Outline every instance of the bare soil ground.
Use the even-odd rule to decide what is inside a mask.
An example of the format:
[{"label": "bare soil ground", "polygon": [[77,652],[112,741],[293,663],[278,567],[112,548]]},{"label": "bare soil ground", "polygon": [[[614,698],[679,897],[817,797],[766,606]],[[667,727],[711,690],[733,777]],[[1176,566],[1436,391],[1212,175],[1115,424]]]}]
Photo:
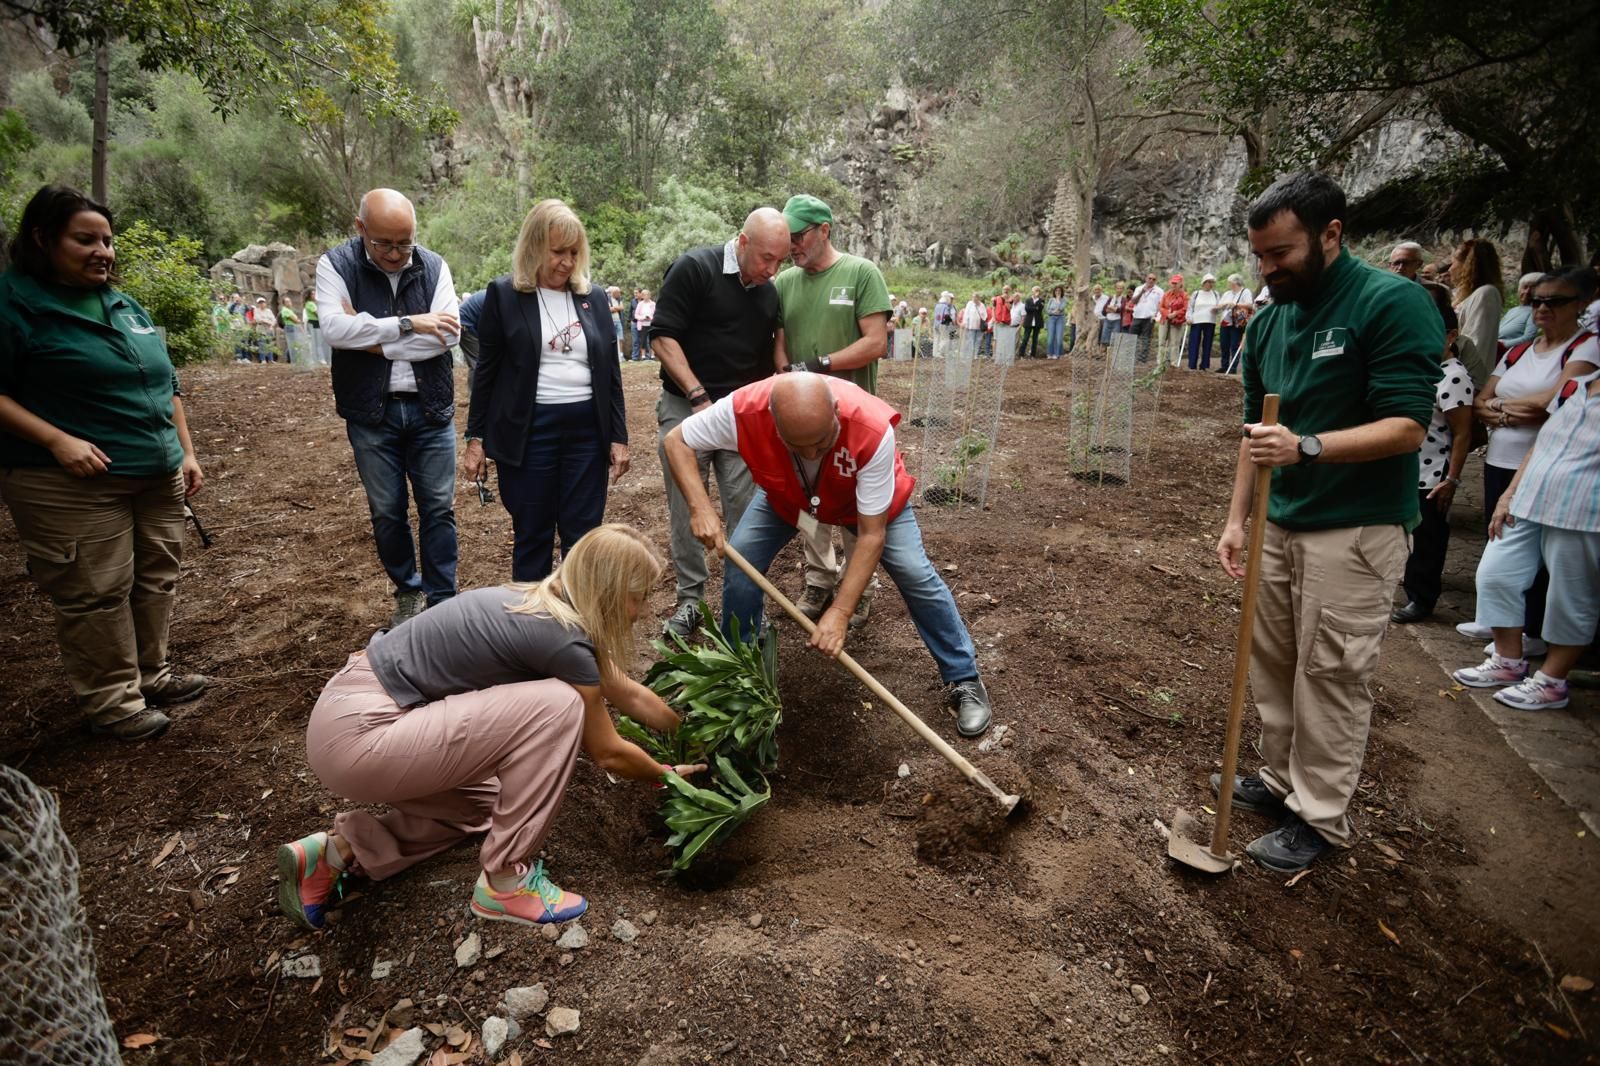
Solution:
[{"label": "bare soil ground", "polygon": [[[1152,820],[1212,803],[1204,781],[1219,761],[1239,592],[1213,561],[1235,450],[1237,384],[1214,375],[1178,374],[1164,386],[1159,430],[1128,488],[1094,488],[1064,476],[1068,367],[1042,362],[1012,371],[987,510],[920,509],[928,550],[958,596],[1010,744],[985,755],[953,733],[932,664],[890,586],[851,651],[891,689],[1003,783],[1027,782],[1029,812],[1001,828],[938,758],[848,676],[783,632],[781,675],[787,708],[773,802],[690,879],[664,877],[654,794],[581,765],[545,854],[559,882],[590,897],[589,946],[568,953],[530,930],[478,925],[465,911],[477,852],[468,844],[389,882],[365,885],[325,933],[304,936],[275,910],[274,847],[326,824],[340,804],[304,767],[303,728],[320,686],[392,609],[347,443],[324,376],[280,367],[208,367],[186,372],[188,405],[210,481],[196,503],[217,543],[206,551],[191,540],[173,632],[176,660],[217,680],[160,741],[130,746],[84,736],[66,692],[46,604],[26,578],[13,528],[0,530],[2,756],[56,793],[82,861],[82,887],[117,1033],[160,1035],[130,1063],[329,1063],[329,1032],[364,1050],[396,1023],[463,1027],[471,1062],[485,1061],[476,1030],[507,987],[544,982],[555,1004],[582,1010],[581,1032],[540,1046],[531,1030],[501,1054],[606,1063],[799,1062],[1593,1062],[1600,1015],[1592,993],[1558,993],[1562,975],[1600,976],[1600,920],[1592,900],[1600,849],[1472,707],[1452,701],[1410,637],[1390,635],[1356,818],[1358,843],[1291,884],[1250,865],[1216,880],[1172,866]],[[665,544],[665,505],[654,448],[654,365],[625,368],[635,468],[614,492],[607,517],[635,523]],[[463,588],[501,581],[509,569],[509,519],[463,486],[458,499]],[[277,963],[306,949],[320,956],[322,979],[288,977]],[[483,935],[485,959],[458,969],[453,950],[473,930]],[[886,367],[884,398],[905,402],[910,367]],[[652,599],[652,629],[673,607],[670,574]],[[1234,847],[1271,826],[1240,812]],[[608,931],[624,915],[641,930],[626,946]],[[797,592],[793,548],[772,573]]]}]

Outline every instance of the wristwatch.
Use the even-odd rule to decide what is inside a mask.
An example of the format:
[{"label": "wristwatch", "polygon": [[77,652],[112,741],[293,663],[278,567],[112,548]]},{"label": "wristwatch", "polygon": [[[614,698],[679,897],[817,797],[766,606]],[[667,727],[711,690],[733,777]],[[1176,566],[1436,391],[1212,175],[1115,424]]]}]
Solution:
[{"label": "wristwatch", "polygon": [[401,316],[399,319],[399,327],[402,336],[411,335],[414,331],[414,326],[412,320],[409,316]]},{"label": "wristwatch", "polygon": [[1299,457],[1299,465],[1309,465],[1315,462],[1320,458],[1323,448],[1322,442],[1317,436],[1308,434],[1301,436],[1298,445]]}]

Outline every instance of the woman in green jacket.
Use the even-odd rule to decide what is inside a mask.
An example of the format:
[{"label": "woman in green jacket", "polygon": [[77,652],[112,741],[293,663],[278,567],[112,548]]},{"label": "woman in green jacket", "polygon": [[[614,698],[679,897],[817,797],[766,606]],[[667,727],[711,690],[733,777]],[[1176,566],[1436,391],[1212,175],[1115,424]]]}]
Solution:
[{"label": "woman in green jacket", "polygon": [[10,249],[12,266],[0,279],[0,490],[27,554],[30,573],[54,603],[58,639],[70,684],[93,731],[128,740],[155,737],[171,724],[158,707],[199,697],[209,681],[203,676],[177,674],[168,663],[168,633],[184,533],[184,499],[199,491],[204,480],[192,446],[174,368],[152,321],[136,300],[116,290],[112,219],[109,209],[67,186],[45,186],[29,201]]}]

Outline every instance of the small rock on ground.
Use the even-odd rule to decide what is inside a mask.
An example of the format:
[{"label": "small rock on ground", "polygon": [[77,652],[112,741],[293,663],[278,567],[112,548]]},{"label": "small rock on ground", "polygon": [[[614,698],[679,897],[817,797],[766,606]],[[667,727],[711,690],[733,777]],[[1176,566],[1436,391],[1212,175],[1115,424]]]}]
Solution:
[{"label": "small rock on ground", "polygon": [[754,913],[749,916],[747,920],[750,928],[755,929],[760,927],[764,920],[764,916],[760,913]]},{"label": "small rock on ground", "polygon": [[540,935],[545,939],[549,941],[556,941],[562,934],[562,930],[558,925],[551,923],[547,923],[540,926]]},{"label": "small rock on ground", "polygon": [[579,924],[573,922],[560,936],[556,942],[558,947],[564,950],[580,949],[586,947],[589,941],[589,933]]},{"label": "small rock on ground", "polygon": [[420,1028],[413,1028],[408,1030],[382,1050],[376,1054],[372,1060],[373,1066],[412,1066],[425,1051],[424,1030]]},{"label": "small rock on ground", "polygon": [[624,943],[632,943],[638,938],[639,934],[637,927],[627,920],[618,918],[612,925],[611,932],[616,939]]},{"label": "small rock on ground", "polygon": [[456,948],[455,959],[458,969],[463,969],[473,966],[480,960],[482,952],[480,935],[474,932],[468,935],[464,941]]},{"label": "small rock on ground", "polygon": [[389,977],[393,969],[394,964],[392,961],[375,959],[371,971],[371,978],[375,980],[381,980]]},{"label": "small rock on ground", "polygon": [[557,1037],[577,1032],[580,1027],[580,1012],[576,1009],[564,1007],[552,1007],[546,1016],[546,1032],[548,1036]]},{"label": "small rock on ground", "polygon": [[522,986],[509,989],[505,993],[502,1005],[507,1015],[515,1020],[520,1019],[542,1012],[548,1004],[549,998],[548,992],[542,982],[531,986]]},{"label": "small rock on ground", "polygon": [[907,778],[911,775],[911,769],[907,763],[900,763],[897,769],[897,777],[902,779]]},{"label": "small rock on ground", "polygon": [[307,954],[283,960],[281,970],[283,976],[293,978],[316,978],[321,976],[320,959],[316,954]]},{"label": "small rock on ground", "polygon": [[654,910],[650,910],[642,913],[639,917],[641,922],[646,926],[650,926],[654,925],[658,917],[658,913]]},{"label": "small rock on ground", "polygon": [[490,1057],[496,1056],[509,1038],[509,1022],[504,1018],[497,1016],[490,1016],[482,1021],[481,1034],[484,1049]]},{"label": "small rock on ground", "polygon": [[1145,1006],[1150,1002],[1151,996],[1144,986],[1137,984],[1132,984],[1129,990],[1136,1003],[1140,1006]]}]

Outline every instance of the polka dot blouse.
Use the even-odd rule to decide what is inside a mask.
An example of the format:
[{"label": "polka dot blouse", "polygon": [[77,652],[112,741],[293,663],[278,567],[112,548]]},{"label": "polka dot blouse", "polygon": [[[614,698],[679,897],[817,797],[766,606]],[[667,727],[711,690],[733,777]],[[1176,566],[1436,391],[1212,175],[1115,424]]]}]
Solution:
[{"label": "polka dot blouse", "polygon": [[1451,357],[1441,364],[1442,376],[1436,388],[1436,400],[1430,424],[1419,452],[1419,491],[1428,491],[1437,486],[1448,472],[1453,435],[1445,413],[1462,406],[1471,406],[1476,393],[1469,373],[1459,358]]}]

